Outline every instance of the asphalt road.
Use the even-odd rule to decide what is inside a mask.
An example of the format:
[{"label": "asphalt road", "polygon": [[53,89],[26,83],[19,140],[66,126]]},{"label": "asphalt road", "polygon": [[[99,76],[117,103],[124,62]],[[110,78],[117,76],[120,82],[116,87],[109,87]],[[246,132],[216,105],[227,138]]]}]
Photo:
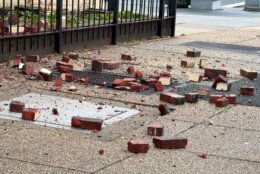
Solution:
[{"label": "asphalt road", "polygon": [[243,2],[245,2],[245,0],[222,0],[222,6],[227,5],[238,3]]}]

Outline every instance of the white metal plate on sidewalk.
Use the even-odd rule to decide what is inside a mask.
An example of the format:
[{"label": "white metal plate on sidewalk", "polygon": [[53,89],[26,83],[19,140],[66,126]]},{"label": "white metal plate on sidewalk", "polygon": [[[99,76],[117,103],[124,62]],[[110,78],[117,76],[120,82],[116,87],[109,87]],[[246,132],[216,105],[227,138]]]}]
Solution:
[{"label": "white metal plate on sidewalk", "polygon": [[[140,112],[137,110],[129,109],[120,107],[116,107],[108,105],[101,105],[84,101],[81,102],[78,100],[71,99],[54,96],[51,96],[34,93],[30,93],[17,98],[13,98],[12,100],[4,101],[0,102],[0,118],[15,120],[21,120],[21,113],[17,113],[9,112],[9,105],[11,101],[18,101],[25,102],[25,108],[35,108],[40,109],[40,114],[33,123],[41,125],[44,125],[52,127],[61,128],[70,130],[74,130],[76,129],[71,127],[71,118],[74,116],[86,117],[91,118],[98,118],[103,120],[103,127],[106,127],[114,123],[134,115],[138,114]],[[52,114],[52,108],[57,108],[59,115]],[[99,108],[102,107],[102,109]]]}]

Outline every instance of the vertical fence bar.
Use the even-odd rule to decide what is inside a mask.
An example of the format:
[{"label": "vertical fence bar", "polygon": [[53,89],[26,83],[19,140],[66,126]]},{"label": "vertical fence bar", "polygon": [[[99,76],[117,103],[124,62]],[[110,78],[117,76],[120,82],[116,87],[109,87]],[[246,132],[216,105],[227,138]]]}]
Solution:
[{"label": "vertical fence bar", "polygon": [[118,20],[119,4],[119,0],[110,0],[109,3],[113,3],[111,5],[113,13],[113,24],[114,24],[112,28],[112,40],[111,44],[114,45],[118,44],[117,43],[117,38],[118,24]]},{"label": "vertical fence bar", "polygon": [[160,0],[159,9],[159,18],[160,20],[158,22],[157,35],[161,37],[163,36],[162,30],[163,30],[164,15],[165,11],[165,0]]},{"label": "vertical fence bar", "polygon": [[169,6],[170,10],[171,24],[171,37],[174,37],[175,35],[176,20],[176,11],[177,5],[176,0],[170,0],[170,6],[169,4],[170,8]]},{"label": "vertical fence bar", "polygon": [[61,53],[62,49],[61,47],[62,37],[62,14],[63,0],[56,0],[56,29],[57,33],[55,35],[55,50],[57,53]]}]

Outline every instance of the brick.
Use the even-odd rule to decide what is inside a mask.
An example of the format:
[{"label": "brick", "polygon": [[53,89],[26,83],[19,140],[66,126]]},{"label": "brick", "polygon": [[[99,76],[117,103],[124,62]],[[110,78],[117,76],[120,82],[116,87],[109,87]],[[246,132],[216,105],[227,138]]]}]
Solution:
[{"label": "brick", "polygon": [[103,69],[113,70],[118,69],[120,64],[118,63],[120,62],[110,61],[104,61],[103,64]]},{"label": "brick", "polygon": [[126,86],[117,86],[113,88],[116,90],[126,90]]},{"label": "brick", "polygon": [[135,74],[135,77],[139,79],[143,77],[143,75],[141,71],[137,70]]},{"label": "brick", "polygon": [[207,66],[209,62],[205,59],[200,59],[199,66],[200,69],[205,69]]},{"label": "brick", "polygon": [[127,70],[128,74],[134,75],[136,72],[135,68],[133,66],[129,66]]},{"label": "brick", "polygon": [[163,86],[168,86],[172,85],[172,78],[170,77],[160,77],[158,81],[161,82]]},{"label": "brick", "polygon": [[215,104],[217,100],[222,98],[224,96],[222,95],[211,94],[209,98],[209,103],[214,103]]},{"label": "brick", "polygon": [[169,70],[173,69],[173,66],[171,65],[166,65],[166,69]]},{"label": "brick", "polygon": [[61,61],[64,62],[69,63],[70,59],[71,58],[67,56],[63,56]]},{"label": "brick", "polygon": [[72,52],[68,53],[67,55],[70,59],[77,60],[79,58],[79,54]]},{"label": "brick", "polygon": [[122,79],[115,79],[112,83],[112,87],[115,88],[117,86],[127,86],[128,82],[127,82]]},{"label": "brick", "polygon": [[231,94],[229,95],[225,95],[225,97],[229,100],[229,104],[236,104],[236,95],[235,94]]},{"label": "brick", "polygon": [[27,75],[32,75],[34,71],[33,67],[27,64],[26,63],[23,67],[22,72]]},{"label": "brick", "polygon": [[201,82],[203,78],[203,76],[201,75],[191,75],[191,73],[188,77],[188,81],[193,82]]},{"label": "brick", "polygon": [[220,74],[215,78],[214,84],[213,82],[212,88],[216,89],[218,83],[228,83],[228,81],[227,77],[224,76]]},{"label": "brick", "polygon": [[243,76],[252,80],[257,78],[258,74],[256,71],[253,71],[244,69],[240,69],[240,75]]},{"label": "brick", "polygon": [[194,68],[195,66],[195,62],[191,61],[187,61],[183,60],[181,62],[181,67],[190,68]]},{"label": "brick", "polygon": [[84,68],[84,63],[78,61],[73,59],[71,59],[69,60],[69,64],[70,64],[74,67],[72,69],[75,71],[84,71],[85,67]]},{"label": "brick", "polygon": [[103,61],[101,60],[96,59],[92,60],[92,70],[95,71],[101,72],[103,69]]},{"label": "brick", "polygon": [[13,67],[18,67],[21,62],[21,58],[19,57],[15,57],[13,60],[13,65],[12,63]]},{"label": "brick", "polygon": [[151,78],[144,78],[146,79],[141,79],[141,84],[142,84],[146,85],[150,87],[154,87],[156,85],[154,84],[158,82],[158,80],[157,79]]},{"label": "brick", "polygon": [[76,92],[78,90],[76,86],[70,86],[68,90],[68,91],[72,92]]},{"label": "brick", "polygon": [[148,127],[147,131],[147,135],[154,136],[163,136],[164,132],[164,125],[163,125],[159,123],[151,123],[153,124],[149,124]]},{"label": "brick", "polygon": [[24,111],[25,106],[25,102],[16,101],[12,101],[9,106],[10,113],[11,112],[22,113],[23,109]]},{"label": "brick", "polygon": [[121,56],[121,60],[128,61],[132,61],[136,59],[134,58],[130,55],[122,54]]},{"label": "brick", "polygon": [[200,57],[201,53],[201,51],[193,50],[188,50],[187,53],[187,57]]},{"label": "brick", "polygon": [[188,140],[189,139],[184,138],[168,137],[165,136],[161,137],[154,137],[153,140],[153,144],[154,144],[156,148],[165,149],[174,149],[185,148],[187,146]]},{"label": "brick", "polygon": [[62,80],[67,82],[71,82],[75,81],[75,77],[72,75],[68,73],[65,73],[61,74],[61,76]]},{"label": "brick", "polygon": [[227,77],[227,71],[226,70],[216,69],[205,69],[204,76],[204,77],[208,77],[211,81],[211,79],[215,79],[220,75],[224,75],[222,76]]},{"label": "brick", "polygon": [[229,83],[217,83],[216,90],[221,91],[230,91],[231,89],[231,84]]},{"label": "brick", "polygon": [[136,79],[134,78],[124,78],[123,80],[128,83],[131,82],[136,82]]},{"label": "brick", "polygon": [[158,107],[159,112],[160,110],[160,115],[163,116],[169,114],[171,112],[170,109],[167,104],[160,104]]},{"label": "brick", "polygon": [[199,97],[209,97],[210,95],[210,91],[211,93],[210,89],[205,88],[201,88],[201,87],[197,89],[197,94],[198,92]]},{"label": "brick", "polygon": [[89,118],[85,118],[76,116],[74,117],[72,117],[71,124],[74,128],[75,127],[83,129],[94,130],[94,129],[100,131],[102,129],[103,121],[102,119]]},{"label": "brick", "polygon": [[251,96],[255,95],[255,88],[254,87],[244,86],[240,88],[240,94],[242,95],[246,95]]},{"label": "brick", "polygon": [[156,82],[158,83],[155,83],[154,87],[156,91],[161,92],[165,89],[164,88],[161,82]]},{"label": "brick", "polygon": [[57,69],[58,72],[63,73],[69,73],[71,70],[71,68],[64,66],[59,66]]},{"label": "brick", "polygon": [[56,91],[60,89],[61,89],[62,85],[62,79],[61,78],[57,78],[54,82],[54,83],[51,88],[52,91]]},{"label": "brick", "polygon": [[53,79],[52,71],[48,70],[49,69],[42,68],[39,72],[40,76],[42,76],[45,81],[52,81]]},{"label": "brick", "polygon": [[26,62],[38,62],[40,60],[40,56],[38,55],[30,54],[32,55],[28,55],[25,59]]},{"label": "brick", "polygon": [[38,109],[34,109],[28,108],[29,109],[24,109],[22,112],[22,119],[25,120],[32,121],[36,121],[34,120],[38,117],[39,113],[39,110]]},{"label": "brick", "polygon": [[177,105],[181,105],[185,103],[185,98],[184,96],[172,93],[161,93],[160,96],[160,101],[161,101],[172,104]]},{"label": "brick", "polygon": [[130,140],[128,143],[128,151],[132,153],[147,153],[149,149],[149,143],[145,142],[147,141],[141,140]]},{"label": "brick", "polygon": [[56,64],[57,67],[62,66],[63,66],[73,69],[73,65],[72,64],[60,61],[57,61]]},{"label": "brick", "polygon": [[198,93],[186,93],[185,96],[186,101],[190,103],[194,103],[198,102]]},{"label": "brick", "polygon": [[161,72],[160,75],[160,77],[168,77],[172,78],[172,77],[171,73],[165,72]]},{"label": "brick", "polygon": [[131,92],[140,92],[144,91],[144,86],[140,84],[135,84],[137,85],[132,85],[131,88]]},{"label": "brick", "polygon": [[215,103],[216,107],[224,107],[228,105],[229,104],[229,100],[225,97],[221,97],[223,98],[217,99]]}]

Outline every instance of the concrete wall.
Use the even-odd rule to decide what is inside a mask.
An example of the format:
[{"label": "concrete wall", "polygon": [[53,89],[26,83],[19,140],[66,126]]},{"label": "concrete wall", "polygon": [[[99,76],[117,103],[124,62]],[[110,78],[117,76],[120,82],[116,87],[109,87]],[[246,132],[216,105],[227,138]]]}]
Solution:
[{"label": "concrete wall", "polygon": [[[74,1],[74,10],[77,10],[78,6],[78,0],[72,0],[68,0],[68,9],[71,10],[72,10],[72,2]],[[89,7],[93,8],[94,6],[94,4],[96,4],[96,8],[99,8],[99,0],[90,0],[91,2],[91,6]],[[38,7],[38,0],[26,0],[27,5],[28,3],[33,1],[34,5]],[[5,2],[5,6],[6,8],[10,8],[10,1],[12,0],[6,0]],[[80,9],[82,11],[84,3],[83,5],[84,0],[79,1]],[[51,0],[46,0],[47,2],[47,8],[50,9],[51,4]],[[18,4],[18,0],[13,0],[12,6],[14,7],[15,6]],[[45,0],[40,0],[41,6],[41,8],[44,8]],[[89,6],[89,0],[86,0],[85,8],[88,8]],[[63,9],[67,8],[66,7],[66,0],[63,0]],[[25,1],[25,0],[19,0],[21,6],[24,5]],[[0,8],[4,7],[3,6],[3,0],[0,0]],[[56,1],[58,0],[53,0],[54,10],[56,7]]]}]

